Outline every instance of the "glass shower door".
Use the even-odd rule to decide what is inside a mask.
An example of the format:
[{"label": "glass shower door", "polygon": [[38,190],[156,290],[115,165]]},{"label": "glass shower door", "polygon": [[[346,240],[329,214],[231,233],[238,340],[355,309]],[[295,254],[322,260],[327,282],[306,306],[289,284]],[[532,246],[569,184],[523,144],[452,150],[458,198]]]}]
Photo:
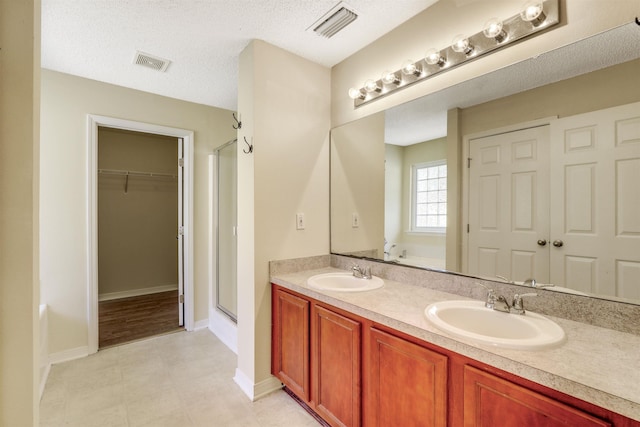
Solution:
[{"label": "glass shower door", "polygon": [[237,143],[235,139],[216,150],[216,173],[217,189],[216,208],[217,212],[216,219],[216,243],[217,263],[216,304],[217,308],[237,323],[237,276],[236,272],[237,258],[237,165]]}]

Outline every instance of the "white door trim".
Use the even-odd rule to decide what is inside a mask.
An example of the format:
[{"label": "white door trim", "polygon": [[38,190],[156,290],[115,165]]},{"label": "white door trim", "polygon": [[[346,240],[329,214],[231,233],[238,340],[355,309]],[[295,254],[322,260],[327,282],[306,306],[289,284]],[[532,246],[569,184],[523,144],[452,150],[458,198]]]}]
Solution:
[{"label": "white door trim", "polygon": [[87,197],[86,213],[87,223],[87,269],[86,273],[87,281],[87,313],[88,335],[88,354],[96,353],[98,349],[98,261],[97,176],[97,161],[98,127],[100,126],[170,136],[184,139],[184,191],[183,195],[184,221],[184,292],[185,314],[185,329],[191,332],[194,328],[194,287],[193,280],[194,276],[193,257],[194,253],[193,230],[193,191],[194,173],[193,168],[194,146],[194,135],[193,131],[97,115],[87,114],[87,161],[86,165],[87,179],[86,193]]}]

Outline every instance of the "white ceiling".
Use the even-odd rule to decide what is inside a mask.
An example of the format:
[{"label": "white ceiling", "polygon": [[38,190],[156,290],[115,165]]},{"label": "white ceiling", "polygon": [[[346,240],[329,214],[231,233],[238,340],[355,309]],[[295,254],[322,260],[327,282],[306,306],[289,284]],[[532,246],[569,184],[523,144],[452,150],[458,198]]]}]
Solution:
[{"label": "white ceiling", "polygon": [[[425,9],[438,0],[345,0],[346,5],[359,15],[355,21],[329,40],[306,30],[336,5],[339,0],[42,0],[42,67],[52,70],[188,101],[233,110],[237,107],[238,56],[252,39],[260,39],[327,67],[333,66]],[[173,61],[167,71],[163,73],[131,63],[137,50]]]}]

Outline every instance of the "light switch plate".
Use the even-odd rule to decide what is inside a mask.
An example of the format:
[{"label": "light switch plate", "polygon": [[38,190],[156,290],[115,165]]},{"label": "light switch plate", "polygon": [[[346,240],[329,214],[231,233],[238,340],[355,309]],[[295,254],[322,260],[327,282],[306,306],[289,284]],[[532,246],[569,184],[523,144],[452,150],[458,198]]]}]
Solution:
[{"label": "light switch plate", "polygon": [[296,216],[296,229],[299,230],[304,230],[305,228],[305,218],[304,213],[297,213]]},{"label": "light switch plate", "polygon": [[359,220],[359,214],[357,213],[353,213],[352,216],[352,228],[358,228],[360,223]]}]

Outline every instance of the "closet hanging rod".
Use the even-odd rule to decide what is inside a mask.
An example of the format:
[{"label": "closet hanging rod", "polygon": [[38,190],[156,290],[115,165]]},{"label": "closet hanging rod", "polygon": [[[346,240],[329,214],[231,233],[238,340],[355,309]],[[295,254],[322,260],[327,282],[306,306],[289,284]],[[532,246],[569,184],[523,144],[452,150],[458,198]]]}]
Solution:
[{"label": "closet hanging rod", "polygon": [[125,170],[107,169],[98,169],[99,174],[117,175],[130,176],[139,176],[158,177],[177,178],[177,174],[161,173],[152,172],[132,171]]}]

